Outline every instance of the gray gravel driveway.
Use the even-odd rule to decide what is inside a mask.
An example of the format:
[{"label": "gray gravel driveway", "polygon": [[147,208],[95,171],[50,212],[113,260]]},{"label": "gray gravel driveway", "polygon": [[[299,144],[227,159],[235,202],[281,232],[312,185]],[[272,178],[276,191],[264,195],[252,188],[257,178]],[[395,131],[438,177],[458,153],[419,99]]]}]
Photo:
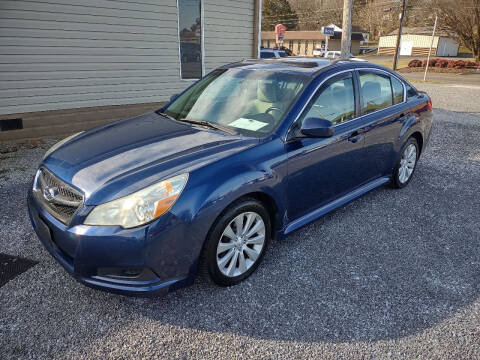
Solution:
[{"label": "gray gravel driveway", "polygon": [[304,358],[315,359],[480,359],[480,115],[457,111],[472,111],[467,99],[480,99],[480,89],[454,88],[455,97],[451,99],[449,90],[439,85],[415,85],[432,93],[435,110],[435,125],[429,147],[421,159],[415,177],[407,188],[399,191],[385,187],[376,190],[272,245],[258,271],[246,282],[231,288],[219,288],[201,280],[193,286],[157,299],[128,298],[89,289],[73,280],[45,251],[33,232],[26,214],[25,194],[44,149],[24,149],[14,153],[0,154],[0,252],[27,257],[40,263],[0,288],[0,359],[47,359],[60,358],[113,359],[136,358],[236,359],[245,358],[280,359]]}]

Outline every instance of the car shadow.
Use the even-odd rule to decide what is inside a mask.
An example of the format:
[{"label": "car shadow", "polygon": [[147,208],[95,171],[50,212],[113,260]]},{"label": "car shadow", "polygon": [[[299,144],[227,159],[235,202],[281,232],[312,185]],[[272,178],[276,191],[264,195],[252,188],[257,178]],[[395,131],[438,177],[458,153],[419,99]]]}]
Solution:
[{"label": "car shadow", "polygon": [[141,314],[156,321],[181,327],[224,333],[232,333],[255,338],[313,342],[342,342],[377,341],[408,336],[433,326],[479,298],[480,254],[478,250],[479,223],[472,221],[471,215],[480,213],[480,204],[471,202],[478,188],[474,179],[456,177],[461,186],[451,182],[452,169],[439,169],[429,161],[423,161],[409,187],[397,192],[387,187],[378,189],[272,245],[258,271],[242,284],[228,288],[217,287],[204,280],[197,281],[193,287],[183,289],[159,299],[136,299],[122,298],[125,305],[133,305]]}]

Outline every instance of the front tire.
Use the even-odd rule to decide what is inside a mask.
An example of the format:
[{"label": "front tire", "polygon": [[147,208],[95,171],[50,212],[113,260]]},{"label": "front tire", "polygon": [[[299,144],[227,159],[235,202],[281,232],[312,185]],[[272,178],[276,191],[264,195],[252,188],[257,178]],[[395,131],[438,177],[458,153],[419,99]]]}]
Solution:
[{"label": "front tire", "polygon": [[413,137],[410,137],[407,141],[402,148],[401,154],[399,159],[394,170],[392,183],[395,188],[402,188],[408,185],[412,178],[418,161],[419,155],[419,149],[417,140]]},{"label": "front tire", "polygon": [[212,281],[221,286],[231,286],[239,283],[251,275],[256,269],[262,260],[270,240],[271,228],[271,223],[269,215],[265,208],[257,201],[253,199],[246,199],[233,204],[216,222],[213,226],[206,241],[203,251],[200,266],[207,270],[208,274]]}]

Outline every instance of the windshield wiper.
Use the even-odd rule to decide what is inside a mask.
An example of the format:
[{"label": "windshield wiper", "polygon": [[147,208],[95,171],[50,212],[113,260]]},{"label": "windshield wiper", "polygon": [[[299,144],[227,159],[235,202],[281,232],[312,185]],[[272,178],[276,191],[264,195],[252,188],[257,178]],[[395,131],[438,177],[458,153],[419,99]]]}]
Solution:
[{"label": "windshield wiper", "polygon": [[220,125],[221,124],[212,123],[205,121],[192,120],[190,119],[189,119],[182,118],[177,120],[180,121],[211,128],[217,130],[231,134],[236,134],[233,130],[227,127]]},{"label": "windshield wiper", "polygon": [[174,121],[178,120],[176,119],[170,115],[169,115],[164,112],[157,111],[158,114],[163,116],[166,117],[171,120],[176,120]]}]

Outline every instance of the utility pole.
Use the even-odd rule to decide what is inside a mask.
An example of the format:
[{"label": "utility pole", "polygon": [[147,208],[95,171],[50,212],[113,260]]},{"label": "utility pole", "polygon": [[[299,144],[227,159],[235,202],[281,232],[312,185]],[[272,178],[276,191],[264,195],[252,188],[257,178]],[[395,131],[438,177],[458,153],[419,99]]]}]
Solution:
[{"label": "utility pole", "polygon": [[392,67],[394,71],[397,69],[397,65],[399,53],[400,42],[404,19],[406,11],[406,0],[402,0],[402,11],[400,15],[399,26],[396,42],[396,46],[394,56],[393,62],[393,66]]},{"label": "utility pole", "polygon": [[341,44],[341,59],[348,59],[350,55],[351,49],[351,26],[352,20],[353,0],[344,0],[343,15],[342,35]]},{"label": "utility pole", "polygon": [[431,42],[427,59],[427,61],[424,76],[423,81],[426,81],[426,78],[429,65],[430,56],[433,45],[436,28],[437,22],[437,13],[435,16],[435,20],[432,35]]}]

